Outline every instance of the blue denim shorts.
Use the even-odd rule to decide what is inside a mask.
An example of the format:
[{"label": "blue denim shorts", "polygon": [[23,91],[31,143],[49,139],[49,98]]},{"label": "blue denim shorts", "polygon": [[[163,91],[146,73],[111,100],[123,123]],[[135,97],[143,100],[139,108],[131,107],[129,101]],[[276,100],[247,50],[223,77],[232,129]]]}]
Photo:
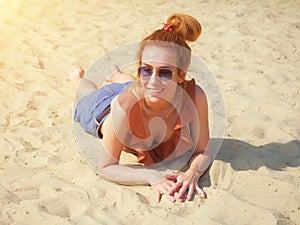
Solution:
[{"label": "blue denim shorts", "polygon": [[[81,98],[76,105],[74,109],[73,118],[74,121],[79,122],[83,129],[87,132],[99,138],[98,132],[100,127],[109,114],[110,105],[112,100],[118,95],[124,91],[125,89],[133,84],[133,81],[123,83],[112,83],[100,88],[89,94]],[[101,116],[101,121],[96,120]]]}]

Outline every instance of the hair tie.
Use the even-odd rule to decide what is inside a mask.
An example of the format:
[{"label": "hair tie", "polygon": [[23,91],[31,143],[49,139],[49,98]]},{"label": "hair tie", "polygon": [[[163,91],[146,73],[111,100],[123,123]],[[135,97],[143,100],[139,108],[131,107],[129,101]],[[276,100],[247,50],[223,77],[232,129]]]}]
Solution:
[{"label": "hair tie", "polygon": [[166,31],[171,32],[173,31],[172,27],[168,24],[165,24],[165,22],[162,29]]}]

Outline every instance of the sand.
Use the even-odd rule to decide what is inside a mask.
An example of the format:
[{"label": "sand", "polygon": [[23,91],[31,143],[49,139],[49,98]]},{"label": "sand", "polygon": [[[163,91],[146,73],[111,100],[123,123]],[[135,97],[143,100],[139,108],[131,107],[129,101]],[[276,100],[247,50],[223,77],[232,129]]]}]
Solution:
[{"label": "sand", "polygon": [[[238,1],[234,0],[214,1],[135,1],[131,0],[115,1],[69,1],[0,0],[0,58],[1,128],[0,189],[0,224],[110,224],[256,224],[300,224],[300,72],[300,2],[295,0]],[[147,186],[128,187],[115,184],[97,176],[83,157],[78,148],[73,132],[72,116],[73,94],[68,74],[80,66],[87,69],[100,56],[120,46],[136,42],[154,30],[160,28],[166,17],[175,12],[187,13],[197,18],[203,24],[203,34],[197,42],[191,44],[194,53],[202,58],[215,76],[223,96],[226,109],[226,129],[222,146],[209,171],[200,181],[209,197],[203,201],[198,195],[190,202],[172,203],[163,197],[161,203],[155,204],[153,191]]]}]

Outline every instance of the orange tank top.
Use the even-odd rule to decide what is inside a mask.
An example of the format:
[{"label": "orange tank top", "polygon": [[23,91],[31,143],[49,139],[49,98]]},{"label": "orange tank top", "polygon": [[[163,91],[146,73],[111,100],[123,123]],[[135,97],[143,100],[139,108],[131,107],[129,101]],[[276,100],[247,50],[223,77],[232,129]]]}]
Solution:
[{"label": "orange tank top", "polygon": [[185,91],[181,88],[180,89],[181,95],[175,99],[174,108],[167,118],[162,118],[166,124],[170,124],[168,120],[173,120],[171,129],[170,135],[167,134],[167,139],[165,139],[159,143],[149,143],[149,136],[151,132],[149,129],[149,125],[146,114],[147,108],[141,93],[139,89],[137,92],[137,87],[130,88],[126,90],[118,96],[118,101],[121,107],[126,113],[130,130],[130,131],[127,135],[124,145],[124,150],[137,155],[139,163],[149,166],[157,163],[163,160],[168,160],[179,156],[192,149],[195,145],[190,133],[189,124],[194,118],[197,115],[195,109],[193,102],[195,101],[195,88],[196,86],[194,78],[188,82]]}]

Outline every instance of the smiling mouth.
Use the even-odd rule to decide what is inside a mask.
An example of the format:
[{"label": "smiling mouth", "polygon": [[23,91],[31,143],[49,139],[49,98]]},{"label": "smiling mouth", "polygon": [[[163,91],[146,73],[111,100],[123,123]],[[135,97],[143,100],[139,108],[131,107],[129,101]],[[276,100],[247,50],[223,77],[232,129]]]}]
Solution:
[{"label": "smiling mouth", "polygon": [[163,92],[164,89],[163,88],[161,89],[148,89],[148,93],[149,93],[153,96],[157,96],[158,95],[162,92]]}]

